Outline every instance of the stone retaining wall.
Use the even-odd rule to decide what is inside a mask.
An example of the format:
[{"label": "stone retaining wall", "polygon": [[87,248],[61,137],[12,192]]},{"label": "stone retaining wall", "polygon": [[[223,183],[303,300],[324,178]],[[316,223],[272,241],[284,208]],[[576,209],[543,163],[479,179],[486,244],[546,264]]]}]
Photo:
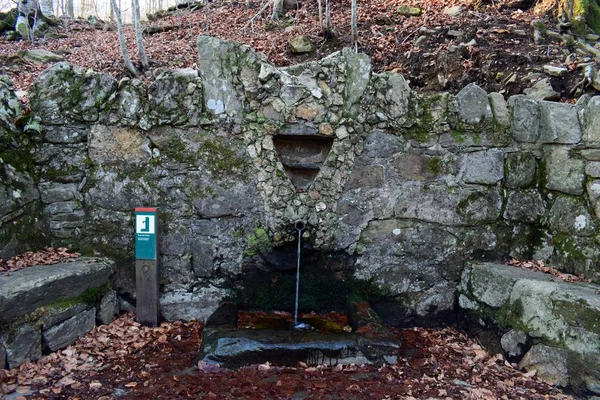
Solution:
[{"label": "stone retaining wall", "polygon": [[413,92],[400,74],[372,72],[369,57],[346,50],[316,62],[281,68],[244,46],[202,36],[198,38],[199,70],[164,71],[150,86],[137,79],[117,81],[112,77],[60,63],[46,70],[30,91],[32,115],[13,125],[21,110],[8,82],[0,82],[0,177],[0,256],[5,257],[36,243],[67,245],[116,258],[119,266],[118,291],[133,293],[133,209],[137,206],[159,206],[162,223],[161,262],[161,303],[164,316],[205,318],[223,297],[231,295],[231,281],[254,254],[294,239],[293,221],[304,218],[308,223],[304,240],[313,248],[328,253],[348,253],[356,279],[373,281],[391,301],[380,313],[391,323],[419,323],[454,312],[456,291],[463,262],[472,259],[532,258],[545,260],[556,267],[600,281],[597,229],[600,210],[600,97],[581,99],[578,105],[548,102],[518,95],[506,100],[498,93],[489,94],[471,84],[455,96],[446,93],[423,96]]}]

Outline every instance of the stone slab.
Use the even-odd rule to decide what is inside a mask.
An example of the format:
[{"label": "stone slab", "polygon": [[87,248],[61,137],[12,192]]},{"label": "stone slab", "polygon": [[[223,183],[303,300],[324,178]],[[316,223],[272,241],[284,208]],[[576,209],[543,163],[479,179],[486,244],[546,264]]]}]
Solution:
[{"label": "stone slab", "polygon": [[205,334],[204,342],[200,355],[200,359],[209,363],[217,363],[226,368],[236,368],[249,364],[269,362],[275,365],[295,366],[300,362],[304,362],[310,365],[327,365],[373,364],[380,365],[384,363],[393,364],[397,362],[396,352],[400,348],[400,344],[392,338],[367,337],[353,333],[324,333],[307,330],[261,330],[247,329],[243,330],[217,329]]},{"label": "stone slab", "polygon": [[91,331],[95,325],[96,309],[92,308],[76,315],[61,323],[43,332],[42,336],[45,344],[52,352],[66,347],[74,343],[78,338]]},{"label": "stone slab", "polygon": [[13,273],[9,276],[0,275],[0,322],[9,322],[38,308],[61,300],[74,298],[89,289],[105,285],[116,268],[114,262],[108,259],[92,260],[82,258],[73,262],[44,266],[26,268]]},{"label": "stone slab", "polygon": [[42,354],[41,337],[41,332],[39,327],[35,325],[25,324],[10,330],[13,332],[6,332],[2,333],[2,338],[6,351],[6,361],[9,369],[15,368],[26,361],[34,361],[40,358]]}]

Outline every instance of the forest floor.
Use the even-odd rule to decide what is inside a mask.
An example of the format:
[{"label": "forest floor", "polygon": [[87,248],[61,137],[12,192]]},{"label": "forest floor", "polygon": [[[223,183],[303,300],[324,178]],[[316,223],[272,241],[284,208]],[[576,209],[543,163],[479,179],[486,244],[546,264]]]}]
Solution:
[{"label": "forest floor", "polygon": [[[475,82],[489,91],[498,91],[506,96],[518,94],[544,76],[543,65],[565,66],[569,72],[561,77],[548,77],[563,101],[572,101],[586,90],[582,85],[575,91],[576,84],[582,80],[582,68],[597,61],[559,40],[547,39],[541,46],[534,43],[531,21],[541,17],[530,10],[516,8],[528,2],[513,0],[494,1],[468,0],[371,0],[358,2],[358,50],[372,57],[375,72],[394,71],[401,73],[409,80],[412,88],[420,92],[458,91],[468,83]],[[212,1],[208,6],[192,12],[188,9],[175,10],[145,25],[160,32],[147,36],[144,40],[146,51],[151,61],[151,68],[141,78],[151,82],[163,68],[195,68],[198,62],[196,39],[198,35],[205,34],[246,44],[258,51],[264,52],[276,65],[289,65],[320,58],[344,47],[351,47],[349,0],[331,0],[333,35],[324,35],[318,16],[317,2],[304,2],[277,21],[270,20],[270,7],[259,13],[262,3],[254,0],[251,8],[246,8],[243,2]],[[90,69],[110,73],[119,78],[127,75],[118,44],[118,37],[113,25],[73,20],[57,31],[59,38],[12,42],[0,38],[0,72],[10,75],[18,91],[26,91],[31,83],[48,65],[38,65],[23,60],[20,56],[26,49],[45,49],[62,55],[66,61]],[[317,48],[314,52],[306,54],[291,54],[288,41],[298,35],[306,35]],[[400,5],[418,7],[423,13],[417,16],[403,16],[397,11]],[[129,25],[126,30],[128,47],[133,59],[138,60],[132,29]],[[547,29],[559,32],[559,28],[550,16],[545,22]],[[456,16],[446,13],[451,6]]]},{"label": "forest floor", "polygon": [[202,339],[202,324],[196,321],[165,323],[156,328],[141,327],[130,314],[125,314],[111,324],[100,326],[64,350],[45,356],[35,363],[27,362],[17,369],[0,371],[0,394],[14,400],[33,398],[54,399],[182,399],[186,398],[207,399],[489,399],[573,399],[555,387],[542,382],[532,373],[523,373],[501,356],[489,354],[476,342],[453,328],[435,329],[414,328],[393,331],[402,345],[398,364],[378,367],[365,365],[279,367],[268,363],[248,366],[235,371],[200,362],[194,363]]}]

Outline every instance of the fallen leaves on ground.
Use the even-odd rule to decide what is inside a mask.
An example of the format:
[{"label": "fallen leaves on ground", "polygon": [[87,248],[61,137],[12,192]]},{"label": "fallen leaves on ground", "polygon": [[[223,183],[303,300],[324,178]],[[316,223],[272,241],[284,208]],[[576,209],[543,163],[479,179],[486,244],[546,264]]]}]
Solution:
[{"label": "fallen leaves on ground", "polygon": [[540,260],[531,260],[521,261],[516,259],[512,259],[507,262],[508,266],[509,265],[518,267],[522,269],[536,271],[541,272],[552,275],[566,282],[592,282],[592,279],[587,278],[583,275],[575,275],[559,271],[555,268],[546,266],[544,262]]},{"label": "fallen leaves on ground", "polygon": [[16,256],[6,261],[0,260],[0,272],[15,272],[24,268],[39,265],[51,265],[59,263],[73,261],[81,255],[78,253],[69,253],[68,249],[63,247],[57,248],[48,247],[43,250],[32,252],[27,252],[21,255]]},{"label": "fallen leaves on ground", "polygon": [[385,399],[399,398],[410,399],[440,398],[461,399],[572,399],[556,388],[542,382],[533,375],[520,372],[500,355],[489,354],[466,335],[452,328],[438,329],[413,328],[393,331],[402,344],[401,356],[397,364],[378,367],[359,365],[338,366],[300,364],[295,367],[283,367],[268,363],[247,366],[234,371],[201,361],[194,364],[194,359],[201,343],[202,324],[196,321],[165,323],[156,328],[147,328],[139,325],[131,314],[126,314],[111,324],[98,327],[75,344],[63,350],[46,356],[34,363],[26,363],[16,370],[0,370],[0,393],[24,393],[35,398],[103,398],[138,399],[142,398],[163,399],[186,398],[243,399],[285,399],[295,396],[307,398],[358,399],[370,398]]},{"label": "fallen leaves on ground", "polygon": [[[375,72],[390,71],[403,73],[415,89],[430,92],[459,90],[472,81],[489,91],[504,91],[505,95],[517,94],[532,84],[532,74],[539,72],[546,63],[564,64],[566,47],[560,43],[539,46],[534,43],[530,21],[540,17],[529,10],[516,10],[507,6],[508,2],[475,2],[468,0],[371,0],[358,2],[358,50],[371,56]],[[214,1],[209,7],[194,11],[183,9],[147,24],[159,32],[144,38],[144,44],[153,68],[141,78],[149,84],[164,68],[196,68],[203,58],[197,54],[196,37],[205,34],[248,45],[254,50],[265,53],[275,65],[291,65],[322,58],[344,47],[352,47],[350,28],[350,2],[346,0],[330,0],[333,35],[324,35],[319,20],[317,2],[304,2],[277,21],[272,20],[270,7],[259,13],[263,2],[251,1],[252,7],[247,9],[244,2]],[[127,74],[120,51],[116,31],[103,30],[80,19],[66,24],[60,38],[31,41],[9,42],[0,38],[0,55],[15,65],[5,67],[4,72],[11,76],[17,90],[26,90],[40,73],[49,66],[30,63],[19,57],[20,52],[30,49],[45,49],[62,55],[66,61],[84,68],[109,73],[120,79]],[[552,78],[556,87],[560,87],[562,95],[568,97],[573,83],[581,79],[582,73],[577,67],[591,61],[584,56],[573,53],[569,59],[570,74],[564,78]],[[317,48],[313,53],[296,55],[290,52],[288,42],[297,35],[307,36]],[[125,33],[128,50],[133,59],[138,59],[132,26],[125,26]],[[421,16],[403,16],[396,11],[401,5],[421,8]],[[461,5],[460,15],[451,16],[444,13],[444,8]]]}]

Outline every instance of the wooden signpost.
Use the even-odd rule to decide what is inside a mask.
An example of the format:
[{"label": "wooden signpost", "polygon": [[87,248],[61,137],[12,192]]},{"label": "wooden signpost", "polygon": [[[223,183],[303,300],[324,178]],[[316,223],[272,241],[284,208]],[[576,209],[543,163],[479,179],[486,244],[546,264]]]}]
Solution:
[{"label": "wooden signpost", "polygon": [[158,240],[158,228],[157,208],[135,208],[135,238],[136,260],[136,312],[138,322],[144,325],[155,327],[158,323],[158,297],[159,293],[158,280],[157,246]]}]

